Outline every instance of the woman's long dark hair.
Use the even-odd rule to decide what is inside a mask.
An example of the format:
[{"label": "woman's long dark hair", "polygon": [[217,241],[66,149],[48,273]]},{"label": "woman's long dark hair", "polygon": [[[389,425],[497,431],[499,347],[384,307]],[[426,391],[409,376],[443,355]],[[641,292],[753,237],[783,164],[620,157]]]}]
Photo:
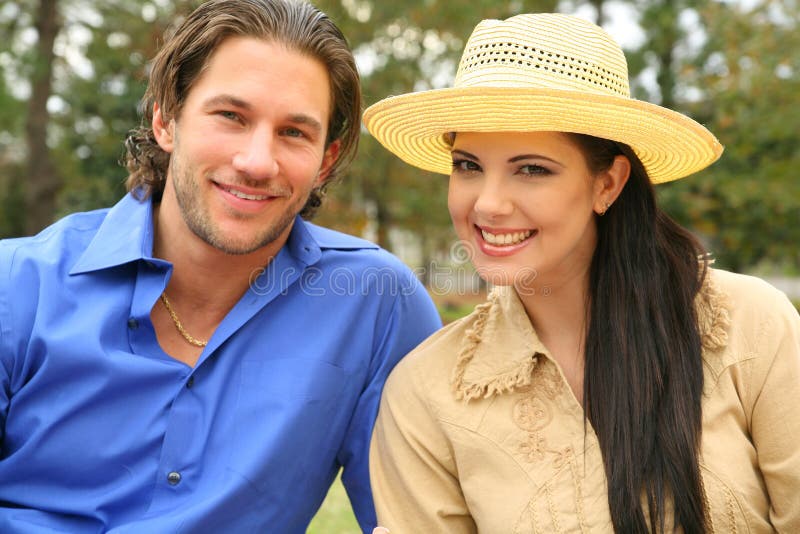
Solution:
[{"label": "woman's long dark hair", "polygon": [[701,431],[701,400],[703,377],[700,336],[693,302],[705,275],[705,263],[697,259],[705,252],[696,239],[657,208],[653,187],[643,165],[628,146],[580,134],[570,134],[583,151],[591,171],[606,170],[620,153],[631,161],[631,174],[622,192],[603,217],[598,217],[598,244],[591,263],[588,325],[584,379],[584,402],[587,416],[598,437],[608,483],[608,499],[615,532],[640,533],[664,532],[668,502],[673,504],[675,529],[679,526],[688,534],[705,532],[704,494],[698,460]]}]

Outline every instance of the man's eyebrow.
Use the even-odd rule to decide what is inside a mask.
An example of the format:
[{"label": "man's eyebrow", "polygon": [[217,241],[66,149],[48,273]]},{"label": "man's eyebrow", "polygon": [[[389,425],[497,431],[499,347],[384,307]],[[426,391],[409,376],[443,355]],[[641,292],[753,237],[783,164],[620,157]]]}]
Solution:
[{"label": "man's eyebrow", "polygon": [[316,119],[310,116],[305,114],[300,113],[298,114],[294,114],[289,116],[289,121],[295,124],[302,125],[306,125],[311,128],[317,132],[322,131],[323,127],[321,123]]},{"label": "man's eyebrow", "polygon": [[210,107],[224,105],[228,105],[242,109],[248,110],[252,108],[251,104],[233,95],[221,94],[212,97],[206,100],[203,104],[204,107]]}]

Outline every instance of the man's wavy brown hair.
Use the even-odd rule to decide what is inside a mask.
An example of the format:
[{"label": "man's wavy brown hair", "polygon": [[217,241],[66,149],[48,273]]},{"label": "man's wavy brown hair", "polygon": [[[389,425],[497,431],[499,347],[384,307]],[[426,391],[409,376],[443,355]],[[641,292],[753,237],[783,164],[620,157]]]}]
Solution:
[{"label": "man's wavy brown hair", "polygon": [[152,130],[153,104],[159,103],[165,122],[178,117],[190,90],[208,63],[211,56],[224,39],[234,36],[246,36],[283,44],[288,48],[317,59],[326,66],[330,79],[333,107],[329,121],[326,147],[335,140],[341,140],[339,155],[323,185],[315,188],[299,215],[310,219],[321,204],[327,187],[337,179],[341,171],[354,158],[360,134],[361,100],[360,81],[352,51],[340,30],[326,15],[307,2],[287,0],[209,0],[191,13],[168,38],[152,62],[148,87],[142,100],[143,118],[141,126],[131,131],[125,142],[126,150],[124,163],[129,173],[126,188],[142,199],[152,197],[159,201],[164,189],[170,156],[159,147]]}]

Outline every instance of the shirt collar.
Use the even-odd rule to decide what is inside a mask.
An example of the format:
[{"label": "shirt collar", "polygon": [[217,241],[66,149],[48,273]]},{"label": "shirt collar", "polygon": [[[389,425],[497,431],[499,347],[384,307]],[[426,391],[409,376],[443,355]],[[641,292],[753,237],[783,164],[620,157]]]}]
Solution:
[{"label": "shirt collar", "polygon": [[[153,208],[151,199],[139,200],[130,193],[109,210],[92,241],[71,270],[70,275],[81,274],[113,267],[141,259],[158,262],[152,257],[153,243]],[[379,249],[374,243],[312,224],[297,216],[285,246],[288,252],[293,258],[307,266],[315,264],[321,258],[323,249],[351,250],[362,249]]]},{"label": "shirt collar", "polygon": [[472,327],[466,333],[456,361],[451,384],[457,399],[464,400],[492,396],[530,385],[533,371],[540,355],[547,355],[547,350],[537,336],[514,289],[510,287],[496,287],[491,292],[486,303],[478,305]]},{"label": "shirt collar", "polygon": [[130,193],[109,210],[91,242],[70,271],[70,275],[80,274],[117,266],[141,259],[152,259],[153,237],[152,203],[150,199],[139,200]]},{"label": "shirt collar", "polygon": [[372,242],[319,226],[304,220],[298,215],[295,220],[293,228],[287,241],[286,247],[290,255],[307,266],[315,264],[320,259],[323,250],[354,250],[371,249],[378,250],[378,246]]},{"label": "shirt collar", "polygon": [[[490,294],[487,302],[476,308],[471,328],[467,330],[457,357],[450,384],[457,399],[466,401],[513,391],[531,385],[532,375],[540,357],[551,357],[538,337],[515,290],[510,287],[496,287]],[[730,321],[728,296],[717,285],[713,271],[709,268],[702,287],[695,300],[698,325],[703,350],[712,352],[723,349],[727,344]]]}]

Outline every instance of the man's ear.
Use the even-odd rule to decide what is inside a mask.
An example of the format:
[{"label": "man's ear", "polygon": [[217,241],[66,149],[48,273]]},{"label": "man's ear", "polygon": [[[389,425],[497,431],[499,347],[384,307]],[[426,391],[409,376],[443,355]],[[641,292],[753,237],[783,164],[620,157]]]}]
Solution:
[{"label": "man's ear", "polygon": [[609,168],[596,176],[594,184],[594,211],[600,215],[605,214],[606,210],[615,202],[626,183],[630,175],[631,167],[630,161],[623,155],[617,155]]},{"label": "man's ear", "polygon": [[341,140],[337,139],[328,145],[323,155],[320,170],[315,185],[320,186],[323,182],[329,178],[333,166],[339,158],[341,145]]},{"label": "man's ear", "polygon": [[166,123],[159,104],[154,102],[153,111],[152,128],[154,136],[160,147],[167,153],[172,153],[174,146],[174,128],[175,122],[171,119]]}]

